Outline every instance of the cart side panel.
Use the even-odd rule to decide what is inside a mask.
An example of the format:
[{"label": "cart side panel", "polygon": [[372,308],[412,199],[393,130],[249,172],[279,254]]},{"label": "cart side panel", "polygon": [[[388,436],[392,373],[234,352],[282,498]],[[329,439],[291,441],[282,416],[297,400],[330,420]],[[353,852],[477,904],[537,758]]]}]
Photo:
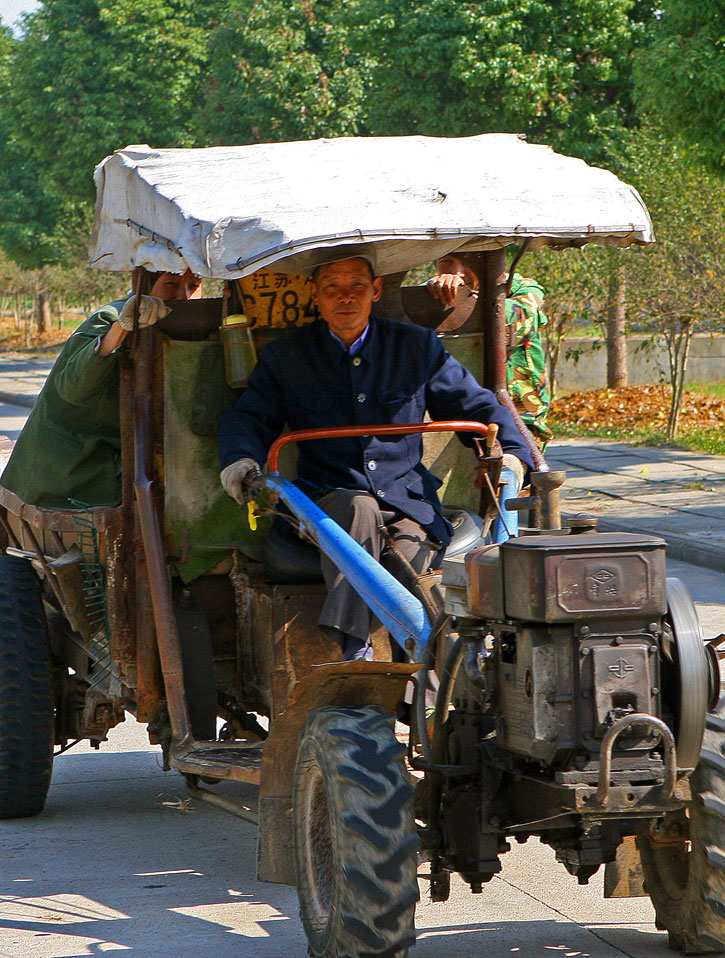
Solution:
[{"label": "cart side panel", "polygon": [[[454,435],[443,433],[425,435],[423,464],[444,483],[438,492],[443,505],[455,506],[477,513],[480,505],[480,492],[474,485],[476,462],[473,452]],[[482,382],[483,366],[483,333],[462,333],[458,334],[440,334],[440,338],[445,349],[472,373],[478,382]]]},{"label": "cart side panel", "polygon": [[259,558],[267,524],[261,520],[255,533],[250,530],[245,512],[225,493],[220,483],[217,440],[220,419],[224,410],[234,404],[237,394],[226,385],[222,348],[218,341],[193,342],[165,339],[163,344],[164,390],[165,533],[167,554],[174,557],[175,566],[184,581],[189,581],[206,572],[239,548],[252,559]]}]

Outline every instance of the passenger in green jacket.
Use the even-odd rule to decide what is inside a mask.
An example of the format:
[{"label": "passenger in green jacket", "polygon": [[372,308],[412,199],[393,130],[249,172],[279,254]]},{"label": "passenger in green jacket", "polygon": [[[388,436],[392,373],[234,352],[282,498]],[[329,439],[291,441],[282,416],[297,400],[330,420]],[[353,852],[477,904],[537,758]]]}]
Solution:
[{"label": "passenger in green jacket", "polygon": [[[118,350],[133,327],[134,296],[112,302],[93,313],[71,336],[64,346],[17,441],[0,481],[3,486],[18,495],[24,502],[42,507],[69,508],[78,503],[89,506],[118,505],[121,497],[121,460]],[[142,296],[139,308],[139,326],[150,326],[168,313],[164,300],[200,298],[201,281],[188,270],[182,275],[165,272],[157,275],[149,296]]]}]

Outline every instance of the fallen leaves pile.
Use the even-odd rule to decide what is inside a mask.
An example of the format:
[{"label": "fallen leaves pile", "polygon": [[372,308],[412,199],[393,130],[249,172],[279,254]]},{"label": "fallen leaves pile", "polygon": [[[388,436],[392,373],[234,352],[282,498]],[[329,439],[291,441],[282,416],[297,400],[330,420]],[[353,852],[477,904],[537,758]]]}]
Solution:
[{"label": "fallen leaves pile", "polygon": [[[553,401],[551,415],[555,421],[585,428],[646,428],[654,430],[666,428],[671,399],[671,387],[662,385],[644,386],[574,392]],[[725,427],[725,398],[685,391],[683,398],[679,429]]]},{"label": "fallen leaves pile", "polygon": [[38,334],[35,324],[31,326],[30,335],[26,337],[25,322],[21,321],[19,329],[15,327],[14,319],[6,315],[0,316],[0,352],[8,351],[43,350],[47,349],[57,351],[77,326],[84,320],[85,316],[79,313],[67,312],[65,316],[66,320],[72,321],[72,325],[65,324],[61,329],[54,318],[47,331],[42,335]]}]

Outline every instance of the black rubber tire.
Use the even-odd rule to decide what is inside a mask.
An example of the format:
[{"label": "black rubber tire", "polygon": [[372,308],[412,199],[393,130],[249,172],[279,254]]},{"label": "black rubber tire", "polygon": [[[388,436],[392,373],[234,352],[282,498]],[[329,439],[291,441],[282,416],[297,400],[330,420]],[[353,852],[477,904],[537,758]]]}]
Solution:
[{"label": "black rubber tire", "polygon": [[54,729],[50,654],[46,621],[37,577],[28,560],[2,555],[0,559],[0,818],[20,818],[38,814],[44,807],[51,779],[53,759]]},{"label": "black rubber tire", "polygon": [[329,707],[311,711],[299,748],[295,772],[293,808],[295,843],[295,864],[301,916],[312,958],[403,958],[415,941],[414,912],[419,896],[416,871],[419,842],[413,819],[411,787],[403,758],[405,747],[395,739],[393,717],[373,706],[354,708]]},{"label": "black rubber tire", "polygon": [[725,698],[715,712],[708,714],[700,760],[691,778],[693,802],[688,812],[678,812],[665,817],[664,826],[670,826],[670,834],[680,832],[684,841],[658,845],[652,841],[649,822],[642,823],[637,838],[647,892],[655,908],[657,927],[668,932],[670,948],[688,954],[725,954]]}]

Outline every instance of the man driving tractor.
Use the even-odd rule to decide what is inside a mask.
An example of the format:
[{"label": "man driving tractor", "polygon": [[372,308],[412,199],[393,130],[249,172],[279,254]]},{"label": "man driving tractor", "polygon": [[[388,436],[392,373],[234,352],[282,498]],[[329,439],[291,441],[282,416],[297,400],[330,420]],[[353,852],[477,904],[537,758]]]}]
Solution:
[{"label": "man driving tractor", "polygon": [[[263,348],[244,395],[223,418],[219,440],[222,484],[229,495],[242,504],[249,497],[248,486],[286,423],[293,430],[326,427],[421,422],[427,410],[434,420],[462,419],[497,424],[506,465],[514,470],[521,485],[527,468],[534,468],[530,455],[507,409],[446,351],[433,331],[375,316],[371,310],[382,294],[382,280],[375,275],[375,250],[364,245],[334,252],[322,251],[313,271],[312,293],[321,319]],[[442,513],[436,492],[441,483],[421,464],[422,442],[419,435],[313,440],[300,445],[297,484],[384,565],[386,549],[399,551],[418,574],[427,570],[435,555],[449,543],[452,529]],[[331,561],[322,554],[321,565],[328,592],[318,626],[341,645],[344,660],[372,658],[369,609]]]}]

